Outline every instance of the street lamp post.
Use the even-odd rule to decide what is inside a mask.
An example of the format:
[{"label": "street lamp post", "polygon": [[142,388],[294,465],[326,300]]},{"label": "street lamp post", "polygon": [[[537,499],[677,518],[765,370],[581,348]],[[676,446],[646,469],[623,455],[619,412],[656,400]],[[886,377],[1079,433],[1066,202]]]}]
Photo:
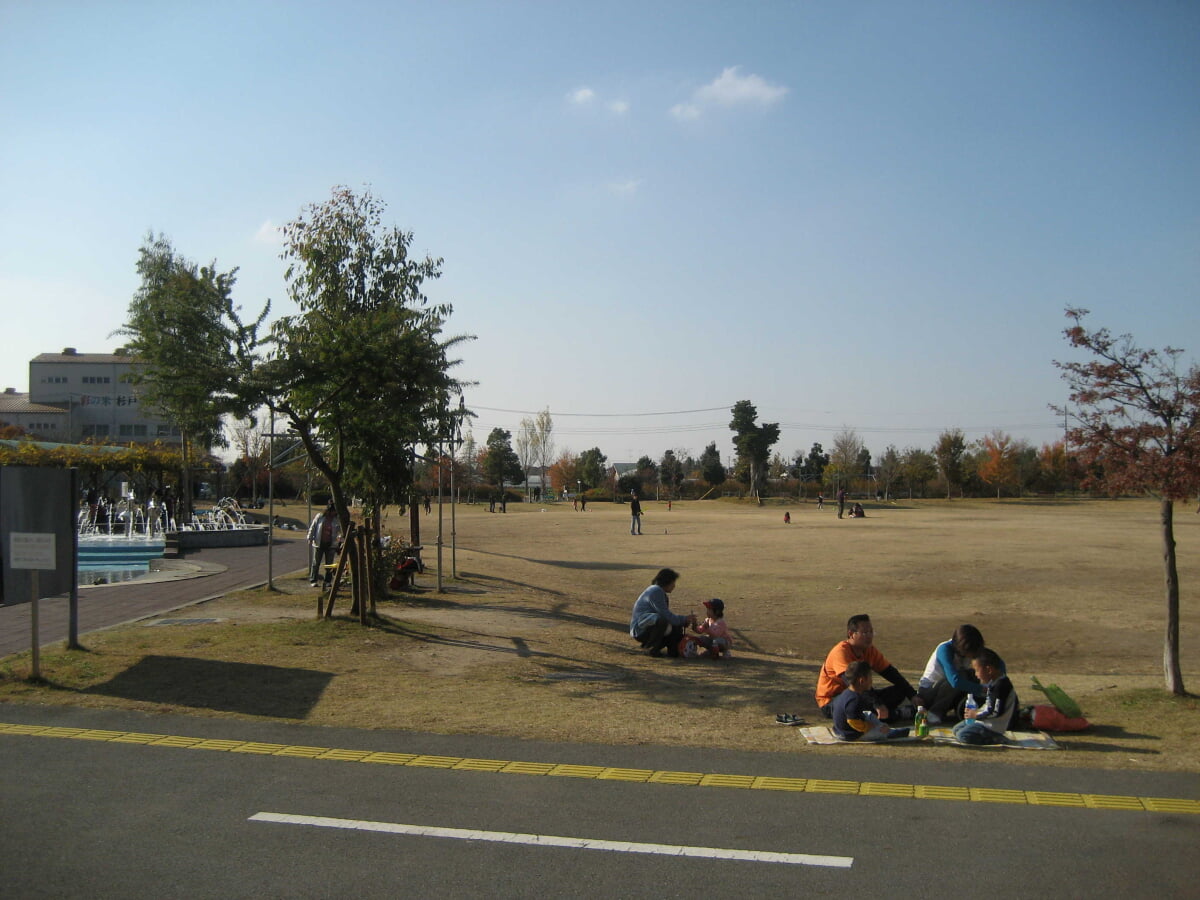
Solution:
[{"label": "street lamp post", "polygon": [[465,416],[465,399],[460,393],[460,400],[458,412],[454,419],[452,427],[453,429],[450,442],[451,454],[450,488],[451,492],[451,542],[452,576],[457,579],[456,552],[456,498],[455,475],[457,446],[462,443],[461,434],[463,420]]}]

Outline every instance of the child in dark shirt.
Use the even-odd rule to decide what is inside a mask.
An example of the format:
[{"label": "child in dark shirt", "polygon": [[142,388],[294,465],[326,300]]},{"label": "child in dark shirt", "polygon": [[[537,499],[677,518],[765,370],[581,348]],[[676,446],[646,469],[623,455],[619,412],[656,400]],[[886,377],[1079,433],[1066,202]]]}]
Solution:
[{"label": "child in dark shirt", "polygon": [[986,687],[986,697],[983,706],[976,710],[965,710],[963,720],[954,726],[954,735],[962,743],[980,745],[1004,743],[1004,734],[1015,720],[1019,702],[1015,689],[1005,673],[1003,663],[994,651],[984,647],[972,661],[972,666],[978,681]]},{"label": "child in dark shirt", "polygon": [[851,663],[842,677],[847,682],[847,689],[837,696],[832,703],[833,730],[839,738],[849,741],[881,741],[907,736],[909,728],[893,729],[880,720],[872,691],[873,673],[869,662],[862,660]]}]

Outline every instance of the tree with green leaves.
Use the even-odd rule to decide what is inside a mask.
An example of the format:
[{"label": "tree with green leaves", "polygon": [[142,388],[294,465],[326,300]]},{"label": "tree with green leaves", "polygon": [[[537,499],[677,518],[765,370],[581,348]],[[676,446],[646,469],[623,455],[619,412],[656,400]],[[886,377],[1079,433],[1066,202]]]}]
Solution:
[{"label": "tree with green leaves", "polygon": [[502,496],[507,483],[515,483],[522,478],[523,470],[521,460],[510,444],[511,432],[500,428],[494,428],[488,436],[481,460],[481,468],[484,476],[487,481],[498,486]]},{"label": "tree with green leaves", "polygon": [[343,528],[350,526],[349,497],[360,495],[373,515],[387,502],[408,501],[415,448],[434,445],[449,438],[455,412],[451,399],[466,386],[450,374],[459,361],[451,358],[452,349],[470,336],[445,337],[442,332],[453,307],[430,303],[424,292],[426,282],[441,277],[441,259],[410,257],[413,234],[383,224],[385,205],[370,194],[337,187],[328,201],[309,206],[283,229],[286,289],[300,312],[278,319],[271,332],[272,354],[259,368],[256,389],[301,441],[314,467],[326,478]]},{"label": "tree with green leaves", "polygon": [[605,464],[608,458],[597,447],[585,451],[579,456],[576,467],[576,476],[585,489],[598,487],[604,484],[606,480]]},{"label": "tree with green leaves", "polygon": [[807,457],[803,461],[801,468],[801,475],[807,480],[814,481],[819,483],[823,480],[824,470],[830,463],[831,459],[830,455],[824,452],[822,444],[814,442]]},{"label": "tree with green leaves", "polygon": [[732,416],[729,428],[734,432],[733,443],[737,453],[736,467],[739,473],[745,473],[752,494],[759,497],[766,482],[771,447],[779,440],[780,430],[778,423],[757,424],[758,413],[754,405],[748,400],[736,402],[731,410]]},{"label": "tree with green leaves", "polygon": [[888,445],[880,459],[877,469],[877,476],[882,485],[884,500],[890,500],[892,486],[899,478],[901,474],[901,457],[894,445]]},{"label": "tree with green leaves", "polygon": [[915,489],[920,489],[920,496],[924,497],[927,486],[937,475],[937,465],[936,460],[932,453],[921,448],[909,447],[901,454],[901,474],[908,488],[909,499],[913,498]]},{"label": "tree with green leaves", "polygon": [[955,428],[941,432],[933,449],[933,455],[936,460],[938,469],[946,483],[947,499],[951,499],[951,492],[954,485],[962,485],[965,473],[963,462],[966,449],[965,437],[961,429]]},{"label": "tree with green leaves", "polygon": [[684,468],[675,451],[668,449],[661,458],[658,469],[662,484],[668,489],[668,499],[676,498],[678,490],[683,483],[684,477]]},{"label": "tree with green leaves", "polygon": [[1086,361],[1055,362],[1069,388],[1070,409],[1055,408],[1060,415],[1072,415],[1075,425],[1067,431],[1069,442],[1091,475],[1085,481],[1113,492],[1137,490],[1158,497],[1166,605],[1163,663],[1167,690],[1176,695],[1185,695],[1179,652],[1179,583],[1174,532],[1174,504],[1200,492],[1200,366],[1193,364],[1181,372],[1178,360],[1184,351],[1168,346],[1161,351],[1140,349],[1129,334],[1113,337],[1107,329],[1087,330],[1082,323],[1089,311],[1070,307],[1065,312],[1073,324],[1063,331],[1070,345],[1091,355]]},{"label": "tree with green leaves", "polygon": [[716,487],[724,483],[727,478],[726,468],[722,465],[716,443],[712,442],[703,451],[698,461],[699,470],[701,479],[711,487]]},{"label": "tree with green leaves", "polygon": [[125,324],[114,333],[127,338],[126,350],[141,364],[130,379],[140,387],[142,402],[158,410],[181,430],[181,521],[189,520],[192,501],[191,472],[195,450],[207,453],[212,446],[228,446],[222,427],[222,416],[248,417],[255,404],[245,398],[242,388],[251,369],[258,340],[256,332],[268,313],[269,305],[249,325],[242,322],[231,297],[237,270],[219,272],[216,262],[200,267],[177,252],[166,236],[149,234],[140,249],[137,270],[142,281],[129,306]]}]

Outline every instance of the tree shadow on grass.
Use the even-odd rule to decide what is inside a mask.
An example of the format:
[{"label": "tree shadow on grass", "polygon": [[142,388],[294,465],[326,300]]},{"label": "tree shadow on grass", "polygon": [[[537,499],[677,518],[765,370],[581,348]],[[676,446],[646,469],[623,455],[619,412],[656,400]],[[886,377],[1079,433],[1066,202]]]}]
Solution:
[{"label": "tree shadow on grass", "polygon": [[[392,598],[391,602],[402,600],[406,607],[417,609],[456,610],[466,612],[495,612],[533,619],[541,619],[573,624],[592,629],[625,633],[629,627],[625,624],[587,615],[569,612],[564,601],[556,603],[548,609],[530,606],[522,606],[503,603],[498,604],[471,602],[465,603],[451,599],[446,595],[429,594],[405,596],[401,598]],[[386,616],[378,616],[379,621],[392,621]],[[557,592],[553,592],[557,597],[562,595]],[[403,616],[398,609],[396,615]]]},{"label": "tree shadow on grass", "polygon": [[520,560],[545,565],[573,569],[603,571],[633,571],[642,570],[656,572],[658,567],[646,564],[615,562],[610,560],[598,561],[586,561],[541,559],[519,555],[474,549],[473,551],[481,555],[494,556]]},{"label": "tree shadow on grass", "polygon": [[723,697],[739,704],[754,704],[780,712],[820,716],[813,694],[820,665],[775,658],[736,656],[729,660],[671,658],[651,659],[634,642],[616,647],[602,639],[580,639],[582,644],[595,646],[596,654],[585,659],[570,659],[572,669],[608,674],[607,683],[591,689],[581,686],[576,689],[576,696],[586,693],[610,698],[614,692],[634,696],[641,700],[668,706],[708,710],[716,698]]},{"label": "tree shadow on grass", "polygon": [[333,677],[332,673],[313,670],[168,656],[147,656],[107,682],[93,686],[82,692],[159,704],[166,704],[268,717],[302,719],[309,715]]},{"label": "tree shadow on grass", "polygon": [[1157,735],[1128,731],[1117,725],[1093,725],[1090,729],[1080,732],[1053,734],[1054,740],[1066,749],[1078,752],[1089,753],[1117,753],[1129,755],[1162,755],[1160,750],[1143,746],[1131,746],[1128,742],[1150,742],[1161,741],[1161,737]]}]

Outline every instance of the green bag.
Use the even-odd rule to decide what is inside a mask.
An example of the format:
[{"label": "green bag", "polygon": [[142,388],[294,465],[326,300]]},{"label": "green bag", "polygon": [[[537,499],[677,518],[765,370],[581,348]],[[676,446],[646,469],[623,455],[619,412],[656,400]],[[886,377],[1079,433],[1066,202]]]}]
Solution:
[{"label": "green bag", "polygon": [[1077,718],[1082,717],[1083,713],[1077,702],[1072,699],[1062,688],[1055,684],[1043,685],[1035,675],[1032,679],[1032,687],[1045,694],[1047,698],[1058,711],[1071,718]]}]

